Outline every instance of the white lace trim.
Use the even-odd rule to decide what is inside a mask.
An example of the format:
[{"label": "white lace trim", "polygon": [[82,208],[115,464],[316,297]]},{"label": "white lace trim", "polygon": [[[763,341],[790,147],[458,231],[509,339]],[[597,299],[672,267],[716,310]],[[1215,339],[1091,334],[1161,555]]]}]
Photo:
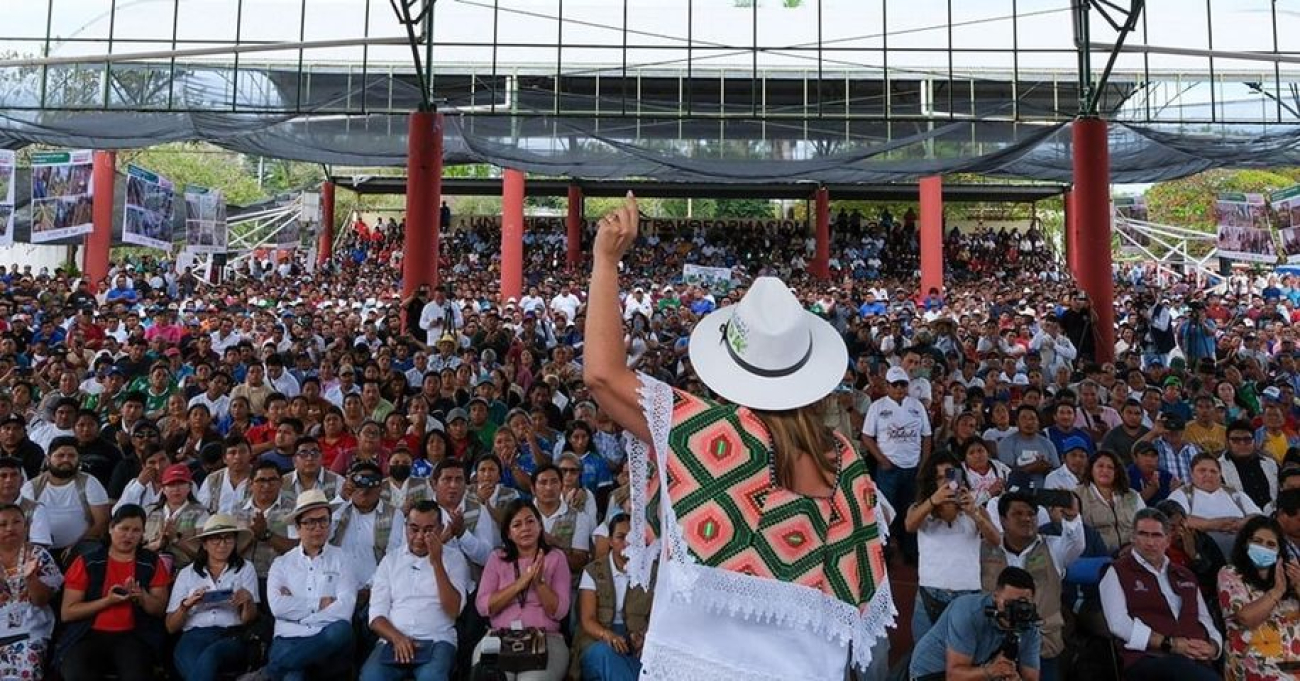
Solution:
[{"label": "white lace trim", "polygon": [[641,657],[642,667],[640,679],[644,681],[734,681],[741,679],[748,681],[790,681],[788,678],[761,674],[751,669],[740,668],[713,660],[703,658],[674,647],[647,641]]},{"label": "white lace trim", "polygon": [[[672,597],[679,602],[691,604],[717,614],[813,632],[846,646],[853,644],[853,665],[864,669],[871,663],[873,643],[894,625],[896,612],[887,575],[880,575],[875,594],[861,609],[812,588],[776,580],[753,577],[726,570],[699,566],[691,556],[667,492],[667,473],[661,461],[669,455],[668,438],[672,420],[673,392],[668,385],[641,374],[640,402],[653,440],[653,452],[660,461],[659,470],[661,532],[659,542],[646,543],[646,514],[634,512],[631,520],[628,571],[633,585],[648,585],[654,560],[660,557],[675,563]],[[649,478],[650,445],[627,436],[631,509],[646,509]],[[683,675],[650,678],[715,678],[687,673]],[[716,677],[734,679],[734,673]]]}]

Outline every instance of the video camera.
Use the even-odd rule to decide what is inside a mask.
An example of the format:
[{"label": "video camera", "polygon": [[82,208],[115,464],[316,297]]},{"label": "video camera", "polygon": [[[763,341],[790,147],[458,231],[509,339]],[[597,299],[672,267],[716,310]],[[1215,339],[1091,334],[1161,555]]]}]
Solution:
[{"label": "video camera", "polygon": [[1028,631],[1041,621],[1038,615],[1034,602],[1027,599],[1019,599],[1005,602],[1005,610],[1000,610],[995,606],[986,606],[985,611],[986,616],[992,618],[1007,630],[1002,644],[994,657],[1000,654],[1013,663],[1018,662],[1021,634]]}]

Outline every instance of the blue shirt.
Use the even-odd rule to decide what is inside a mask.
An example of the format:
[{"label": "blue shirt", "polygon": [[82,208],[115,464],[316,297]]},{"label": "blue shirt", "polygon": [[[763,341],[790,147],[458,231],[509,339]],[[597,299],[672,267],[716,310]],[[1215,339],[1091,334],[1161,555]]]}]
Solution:
[{"label": "blue shirt", "polygon": [[[1000,628],[994,620],[985,614],[984,608],[993,605],[992,595],[972,594],[954,599],[937,622],[915,646],[908,673],[913,677],[944,673],[946,669],[946,658],[948,649],[970,657],[973,664],[980,665],[988,662],[996,655],[1008,633]],[[1021,669],[1039,669],[1041,635],[1038,626],[1034,627],[1021,634],[1019,645],[1019,665]]]},{"label": "blue shirt", "polygon": [[612,487],[615,483],[613,474],[608,463],[602,455],[593,448],[586,452],[580,459],[582,465],[581,486],[593,492],[602,487]]},{"label": "blue shirt", "polygon": [[[1158,492],[1149,499],[1145,500],[1145,504],[1150,507],[1166,499],[1172,491],[1170,488],[1173,477],[1171,473],[1159,467],[1157,471],[1158,483]],[[1135,464],[1130,464],[1127,468],[1131,488],[1140,494],[1144,484],[1142,474]]]}]

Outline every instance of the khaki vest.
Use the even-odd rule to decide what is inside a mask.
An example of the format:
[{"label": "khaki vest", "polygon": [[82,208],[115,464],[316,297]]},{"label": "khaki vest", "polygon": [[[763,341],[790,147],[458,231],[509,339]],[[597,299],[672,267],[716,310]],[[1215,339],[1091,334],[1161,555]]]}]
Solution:
[{"label": "khaki vest", "polygon": [[1113,552],[1131,542],[1131,530],[1138,507],[1135,501],[1138,493],[1129,491],[1121,495],[1115,494],[1113,506],[1092,491],[1091,486],[1083,485],[1075,491],[1081,502],[1081,516],[1085,524],[1094,528],[1105,542],[1109,551]]},{"label": "khaki vest", "polygon": [[[78,472],[73,481],[83,512],[87,524],[93,526],[94,519],[86,491],[89,478],[89,474],[82,472]],[[41,496],[50,482],[51,476],[47,471],[39,475],[31,481],[33,498],[39,503]],[[32,511],[25,510],[29,524]]]},{"label": "khaki vest", "polygon": [[[1045,541],[1040,539],[1025,558],[1024,566],[1035,581],[1035,604],[1042,621],[1041,629],[1042,639],[1041,657],[1050,659],[1058,656],[1064,649],[1062,629],[1065,623],[1061,611],[1061,577]],[[1002,546],[994,547],[981,542],[981,575],[982,591],[990,593],[995,591],[998,576],[1007,566],[1006,552]]]},{"label": "khaki vest", "polygon": [[[209,513],[214,514],[219,513],[223,494],[228,475],[228,470],[223,468],[210,474],[207,479],[212,487],[212,491],[208,509]],[[241,498],[236,501],[237,504],[241,504],[247,501],[251,494],[251,482],[245,485]],[[250,476],[246,481],[252,481]]]},{"label": "khaki vest", "polygon": [[[644,636],[648,629],[649,618],[653,603],[654,582],[657,577],[657,562],[651,570],[651,582],[646,588],[628,585],[623,606],[623,622],[629,634],[639,634]],[[599,625],[612,630],[615,612],[616,591],[609,558],[593,561],[584,570],[595,582],[597,603],[596,614]],[[596,640],[578,625],[574,645],[578,652],[570,657],[570,675],[576,678],[581,667],[581,657]]]},{"label": "khaki vest", "polygon": [[[389,504],[384,504],[373,511],[376,515],[374,526],[373,549],[376,561],[381,561],[385,556],[395,517],[396,508]],[[332,539],[330,543],[336,546],[341,546],[344,535],[350,524],[355,507],[348,503],[343,509]]]}]

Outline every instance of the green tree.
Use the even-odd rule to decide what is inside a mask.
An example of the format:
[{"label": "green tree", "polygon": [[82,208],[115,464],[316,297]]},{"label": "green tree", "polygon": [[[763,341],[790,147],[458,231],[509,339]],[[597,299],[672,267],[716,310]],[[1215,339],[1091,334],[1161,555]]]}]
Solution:
[{"label": "green tree", "polygon": [[156,173],[172,181],[180,191],[186,185],[194,185],[221,190],[229,204],[244,205],[266,198],[267,194],[258,186],[255,178],[246,172],[243,157],[239,154],[221,149],[206,143],[187,142],[162,145],[155,147],[122,151],[118,155],[118,165],[124,169],[127,164],[133,164]]},{"label": "green tree", "polygon": [[1158,184],[1150,188],[1145,195],[1150,217],[1153,222],[1185,227],[1209,232],[1215,229],[1214,205],[1218,194],[1225,192],[1268,193],[1279,190],[1300,182],[1300,168],[1287,168],[1271,170],[1211,170],[1184,178]]}]

